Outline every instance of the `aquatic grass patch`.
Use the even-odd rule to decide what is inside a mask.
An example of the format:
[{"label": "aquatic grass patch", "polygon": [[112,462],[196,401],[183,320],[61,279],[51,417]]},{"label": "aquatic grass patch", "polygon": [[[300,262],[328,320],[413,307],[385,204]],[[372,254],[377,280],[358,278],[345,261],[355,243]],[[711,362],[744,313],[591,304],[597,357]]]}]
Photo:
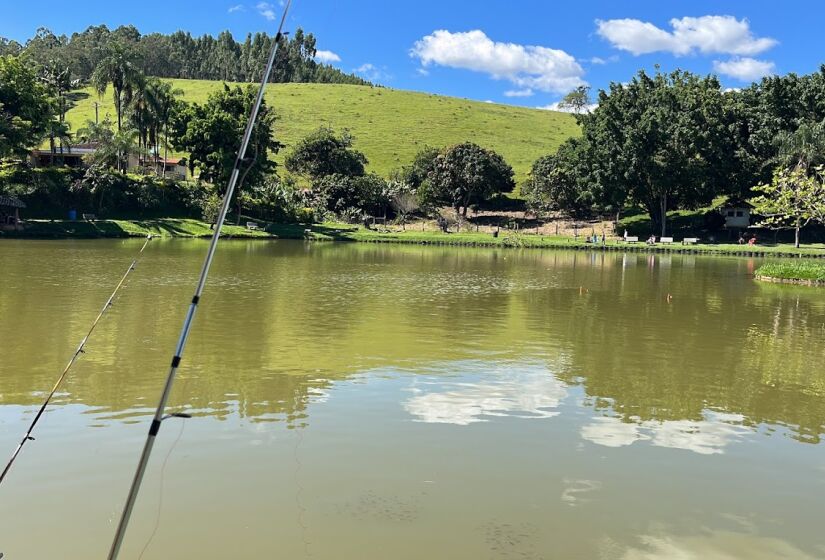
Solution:
[{"label": "aquatic grass patch", "polygon": [[782,281],[825,285],[825,264],[807,261],[797,262],[767,263],[761,266],[755,273],[756,277],[763,280]]}]

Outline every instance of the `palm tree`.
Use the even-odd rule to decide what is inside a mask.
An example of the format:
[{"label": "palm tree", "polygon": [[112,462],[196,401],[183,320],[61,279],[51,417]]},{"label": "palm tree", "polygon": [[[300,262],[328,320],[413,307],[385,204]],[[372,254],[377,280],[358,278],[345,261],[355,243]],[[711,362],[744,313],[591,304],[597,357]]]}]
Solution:
[{"label": "palm tree", "polygon": [[55,61],[51,61],[41,72],[40,79],[51,96],[51,102],[54,108],[54,113],[57,117],[57,121],[52,122],[49,126],[49,135],[51,154],[51,162],[53,166],[56,153],[55,140],[59,141],[60,154],[62,159],[64,146],[70,142],[69,127],[65,122],[65,115],[69,108],[67,95],[73,89],[77,88],[80,84],[79,80],[72,80],[70,68],[58,65]]},{"label": "palm tree", "polygon": [[71,135],[69,131],[69,124],[53,119],[47,124],[47,133],[49,141],[50,151],[50,164],[54,166],[57,149],[56,145],[59,141],[61,158],[61,165],[63,162],[63,150],[65,145],[69,145],[69,150],[71,153]]},{"label": "palm tree", "polygon": [[154,128],[155,112],[155,101],[154,97],[155,87],[155,82],[160,81],[156,78],[138,79],[134,85],[128,109],[129,121],[132,128],[136,130],[138,134],[138,147],[142,153],[148,150],[150,131]]},{"label": "palm tree", "polygon": [[110,142],[114,135],[112,131],[112,124],[108,117],[101,122],[96,122],[89,119],[85,126],[77,130],[76,135],[77,139],[84,143],[101,144]]},{"label": "palm tree", "polygon": [[107,54],[98,64],[91,77],[92,84],[99,95],[103,96],[110,84],[113,89],[113,95],[117,117],[117,130],[122,131],[122,118],[124,109],[131,100],[136,85],[140,83],[142,75],[135,62],[133,55],[123,44],[115,42],[110,46]]},{"label": "palm tree", "polygon": [[162,141],[164,148],[164,159],[162,175],[165,177],[168,157],[169,143],[169,128],[172,115],[179,103],[177,98],[183,94],[183,91],[179,89],[173,89],[171,84],[167,82],[163,82],[159,80],[153,83],[154,90],[153,95],[156,127],[152,132],[156,157],[159,156],[159,145]]},{"label": "palm tree", "polygon": [[91,165],[98,165],[116,167],[118,171],[125,171],[125,164],[130,154],[139,153],[138,142],[138,132],[130,128],[126,128],[112,135],[105,142],[101,143],[97,149],[91,157]]}]

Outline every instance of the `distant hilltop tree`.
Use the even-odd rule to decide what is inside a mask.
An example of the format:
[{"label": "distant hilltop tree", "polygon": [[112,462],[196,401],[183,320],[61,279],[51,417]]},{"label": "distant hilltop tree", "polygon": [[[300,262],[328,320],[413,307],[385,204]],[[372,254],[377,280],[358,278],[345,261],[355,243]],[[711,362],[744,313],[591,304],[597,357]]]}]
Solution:
[{"label": "distant hilltop tree", "polygon": [[[136,62],[143,74],[162,78],[217,80],[240,82],[258,82],[275,38],[265,33],[248,34],[242,42],[238,42],[229,31],[222,32],[216,37],[209,35],[194,37],[188,32],[180,31],[167,35],[156,33],[143,35],[132,25],[119,27],[113,31],[104,25],[90,27],[80,33],[58,36],[46,28],[41,28],[23,45],[0,36],[0,54],[21,55],[41,68],[56,63],[70,69],[73,78],[88,81],[115,44],[121,45]],[[373,85],[355,74],[348,74],[330,65],[317,62],[315,58],[317,53],[315,36],[298,28],[291,37],[284,37],[270,81],[280,83],[294,82],[309,83],[340,83],[362,85]]]}]

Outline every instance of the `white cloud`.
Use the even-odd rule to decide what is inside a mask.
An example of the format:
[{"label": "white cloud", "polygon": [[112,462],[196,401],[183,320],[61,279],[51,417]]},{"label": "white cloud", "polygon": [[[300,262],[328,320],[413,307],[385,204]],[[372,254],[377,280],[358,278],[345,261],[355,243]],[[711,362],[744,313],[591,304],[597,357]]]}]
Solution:
[{"label": "white cloud", "polygon": [[586,61],[594,65],[604,65],[616,62],[620,59],[617,55],[613,55],[607,58],[597,57],[593,57]]},{"label": "white cloud", "polygon": [[274,10],[274,6],[267,2],[259,2],[256,7],[260,15],[271,21],[275,20],[277,16]]},{"label": "white cloud", "polygon": [[429,74],[430,74],[428,70],[424,68],[418,68],[416,71],[419,75],[424,76],[429,76]]},{"label": "white cloud", "polygon": [[530,97],[534,95],[534,91],[528,87],[527,89],[517,90],[509,90],[504,93],[505,97],[518,98],[526,97]]},{"label": "white cloud", "polygon": [[714,61],[713,65],[714,71],[720,74],[732,77],[742,81],[752,81],[775,73],[775,64],[770,61],[759,60],[747,57],[736,57],[727,61]]},{"label": "white cloud", "polygon": [[241,12],[245,11],[245,7],[241,4],[237,4],[237,5],[232,6],[228,9],[228,13],[232,13]]},{"label": "white cloud", "polygon": [[388,74],[385,67],[380,68],[370,63],[366,63],[355,69],[352,71],[359,74],[369,81],[374,82],[387,81],[392,79],[392,76]]},{"label": "white cloud", "polygon": [[444,30],[438,30],[416,42],[409,54],[421,61],[424,66],[437,65],[485,73],[495,79],[505,79],[523,89],[529,88],[549,92],[566,92],[586,83],[583,79],[584,71],[575,58],[563,51],[540,46],[531,46],[508,43],[494,42],[481,30],[454,33]]},{"label": "white cloud", "polygon": [[340,62],[341,60],[340,56],[332,51],[324,50],[317,50],[316,53],[315,58],[320,61],[325,63]]},{"label": "white cloud", "polygon": [[737,20],[734,16],[717,16],[708,15],[699,17],[686,17],[670,20],[672,31],[664,30],[649,22],[633,19],[596,20],[598,34],[610,42],[613,47],[638,55],[656,52],[670,52],[678,56],[687,55],[697,51],[704,53],[719,53],[737,55],[751,55],[766,51],[776,45],[777,41],[771,38],[758,38],[753,35],[748,19]]},{"label": "white cloud", "polygon": [[[573,109],[569,107],[560,107],[560,102],[555,102],[548,105],[536,107],[537,109],[569,113],[574,113]],[[590,104],[585,107],[585,112],[590,113],[594,111],[598,106],[597,102],[593,104]]]}]

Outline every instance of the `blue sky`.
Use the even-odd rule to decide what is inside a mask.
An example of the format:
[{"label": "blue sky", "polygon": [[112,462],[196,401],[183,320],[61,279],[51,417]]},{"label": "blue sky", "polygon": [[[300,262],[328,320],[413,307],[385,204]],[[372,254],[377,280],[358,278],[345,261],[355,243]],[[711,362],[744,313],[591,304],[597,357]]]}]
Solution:
[{"label": "blue sky", "polygon": [[[359,73],[386,86],[534,107],[548,107],[578,83],[604,89],[611,81],[626,81],[640,68],[652,70],[657,63],[665,70],[681,68],[704,74],[718,73],[726,87],[740,87],[768,73],[811,73],[825,60],[818,40],[821,22],[825,20],[825,3],[818,0],[645,0],[566,2],[544,0],[497,2],[482,0],[418,0],[411,2],[384,0],[296,0],[287,27],[302,27],[319,37],[318,47],[338,68]],[[64,1],[40,0],[34,10],[29,3],[5,0],[0,21],[0,35],[22,41],[43,25],[60,34],[81,30],[92,24],[104,23],[112,27],[131,22],[143,32],[170,32],[181,28],[196,34],[213,33],[228,29],[240,39],[249,31],[274,30],[273,16],[280,13],[280,0],[267,2],[236,0],[141,0],[140,4],[93,0],[83,0],[82,8],[66,10]]]}]

